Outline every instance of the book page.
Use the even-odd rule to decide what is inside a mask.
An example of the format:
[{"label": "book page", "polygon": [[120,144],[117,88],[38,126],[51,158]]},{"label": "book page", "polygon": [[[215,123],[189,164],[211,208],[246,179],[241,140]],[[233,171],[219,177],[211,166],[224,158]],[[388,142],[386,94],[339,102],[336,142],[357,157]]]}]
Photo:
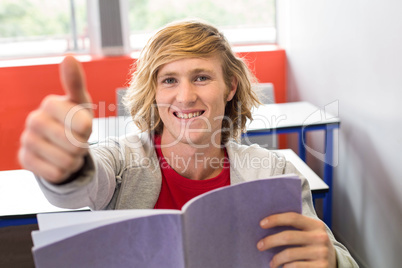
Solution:
[{"label": "book page", "polygon": [[161,214],[181,214],[181,212],[177,210],[159,210],[145,209],[143,210],[124,210],[102,211],[73,212],[59,213],[51,213],[39,214],[37,215],[39,228],[41,230],[32,232],[32,238],[34,246],[41,247],[67,238],[92,229],[119,221],[152,215]]},{"label": "book page", "polygon": [[51,267],[90,267],[153,267],[180,268],[184,266],[181,214],[166,214],[135,218],[112,223],[95,228],[89,230],[45,246],[33,248],[33,254],[36,267],[44,268]]},{"label": "book page", "polygon": [[52,213],[43,213],[37,215],[39,229],[43,231],[55,228],[66,227],[71,227],[77,224],[87,224],[99,221],[124,217],[131,218],[153,215],[158,214],[162,214],[173,213],[171,214],[181,213],[180,211],[174,210],[163,210],[145,209],[131,210],[125,209],[127,210],[113,210],[91,211],[74,212]]},{"label": "book page", "polygon": [[184,242],[187,267],[195,268],[246,267],[268,267],[271,259],[281,248],[263,252],[258,251],[256,245],[259,240],[269,235],[290,228],[262,229],[258,223],[265,217],[274,214],[284,212],[294,212],[301,213],[301,181],[296,175],[292,176],[287,175],[286,177],[257,180],[221,188],[202,195],[185,207],[184,226]]}]

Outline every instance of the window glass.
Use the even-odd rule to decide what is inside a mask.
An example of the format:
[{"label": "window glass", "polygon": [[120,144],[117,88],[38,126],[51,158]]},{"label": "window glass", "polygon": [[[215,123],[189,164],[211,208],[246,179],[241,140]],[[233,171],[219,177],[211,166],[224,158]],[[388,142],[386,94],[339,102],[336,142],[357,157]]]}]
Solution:
[{"label": "window glass", "polygon": [[[89,53],[89,45],[87,15],[87,0],[0,0],[0,59],[17,58],[24,58],[38,56],[60,55],[67,52],[82,53]],[[174,20],[188,18],[198,18],[203,19],[217,26],[226,36],[232,44],[274,43],[276,39],[275,20],[275,0],[148,0],[121,0],[128,1],[128,13],[130,32],[130,39],[131,49],[140,50],[155,30]]]},{"label": "window glass", "polygon": [[70,51],[78,52],[88,50],[88,43],[86,29],[86,0],[0,0],[0,58],[9,58],[33,56],[61,54]]},{"label": "window glass", "polygon": [[274,43],[276,41],[275,20],[275,0],[188,0],[129,0],[129,10],[130,40],[132,48],[137,49],[142,47],[155,30],[174,20],[189,18],[199,18],[207,21],[218,27],[225,35],[232,44]]}]

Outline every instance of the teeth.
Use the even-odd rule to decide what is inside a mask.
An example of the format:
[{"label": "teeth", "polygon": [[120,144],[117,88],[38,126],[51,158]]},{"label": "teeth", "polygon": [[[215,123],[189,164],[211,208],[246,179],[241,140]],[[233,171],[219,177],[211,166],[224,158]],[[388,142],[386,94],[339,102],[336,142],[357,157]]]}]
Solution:
[{"label": "teeth", "polygon": [[185,114],[181,113],[176,112],[178,113],[176,113],[177,117],[184,119],[189,119],[200,116],[203,113],[201,112],[197,112]]}]

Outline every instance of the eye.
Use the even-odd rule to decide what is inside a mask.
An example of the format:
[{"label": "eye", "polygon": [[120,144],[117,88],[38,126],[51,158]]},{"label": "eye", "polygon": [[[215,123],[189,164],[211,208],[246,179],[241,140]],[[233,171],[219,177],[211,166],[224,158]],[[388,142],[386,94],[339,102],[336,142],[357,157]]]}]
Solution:
[{"label": "eye", "polygon": [[176,82],[176,79],[174,78],[167,78],[163,80],[162,83],[167,84],[172,84]]},{"label": "eye", "polygon": [[204,76],[198,76],[197,78],[196,76],[195,82],[204,82],[210,79],[208,78],[210,77]]}]

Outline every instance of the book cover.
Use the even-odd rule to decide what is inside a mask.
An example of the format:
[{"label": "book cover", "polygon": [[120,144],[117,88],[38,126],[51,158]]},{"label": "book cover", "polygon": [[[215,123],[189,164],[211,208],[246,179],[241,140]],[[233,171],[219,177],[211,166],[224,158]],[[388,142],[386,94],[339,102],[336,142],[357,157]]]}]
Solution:
[{"label": "book cover", "polygon": [[255,246],[262,237],[290,228],[286,227],[267,229],[262,229],[258,224],[263,218],[276,213],[291,212],[301,213],[301,180],[294,174],[246,182],[217,189],[194,198],[184,205],[181,211],[177,210],[127,210],[38,214],[39,231],[32,232],[34,246],[32,250],[36,267],[170,267],[175,268],[267,267],[271,259],[281,248],[260,252]]}]

